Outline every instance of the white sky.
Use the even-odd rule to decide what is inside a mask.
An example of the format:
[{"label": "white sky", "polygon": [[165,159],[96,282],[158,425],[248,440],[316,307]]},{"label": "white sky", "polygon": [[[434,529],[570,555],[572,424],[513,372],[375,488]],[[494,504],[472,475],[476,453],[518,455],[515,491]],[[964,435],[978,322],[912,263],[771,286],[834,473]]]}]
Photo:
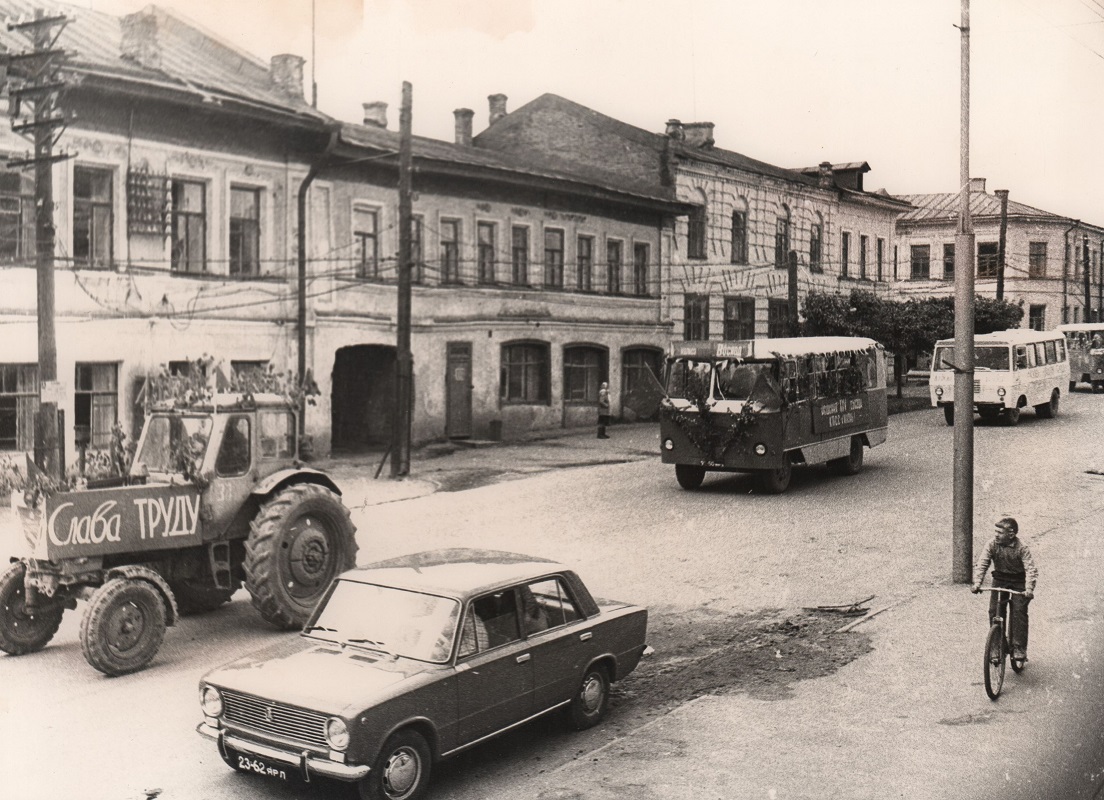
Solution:
[{"label": "white sky", "polygon": [[[318,107],[338,119],[360,121],[362,101],[389,102],[389,126],[396,130],[402,80],[413,83],[414,133],[452,140],[454,108],[474,108],[476,133],[486,126],[488,94],[506,93],[510,111],[549,91],[648,130],[662,132],[666,119],[715,122],[717,146],[785,167],[813,166],[821,161],[869,161],[866,189],[884,188],[895,194],[955,191],[959,182],[960,0],[376,0],[315,0]],[[1009,188],[1011,199],[1104,226],[1100,200],[1104,166],[1104,0],[971,0],[971,176],[987,178],[989,190]],[[162,0],[157,4],[173,9],[261,59],[286,51],[305,56],[309,97],[312,0]],[[70,0],[108,13],[127,14],[148,5],[142,0]]]}]

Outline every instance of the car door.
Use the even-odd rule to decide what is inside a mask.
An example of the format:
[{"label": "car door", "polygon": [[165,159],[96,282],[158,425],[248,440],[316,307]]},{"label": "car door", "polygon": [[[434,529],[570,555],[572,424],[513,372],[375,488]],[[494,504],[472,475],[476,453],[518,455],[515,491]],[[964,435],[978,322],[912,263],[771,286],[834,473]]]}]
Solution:
[{"label": "car door", "polygon": [[553,576],[520,587],[520,597],[522,604],[522,625],[530,644],[534,674],[534,700],[536,712],[543,711],[570,699],[577,688],[584,668],[595,650],[592,625],[584,619],[561,577]]},{"label": "car door", "polygon": [[460,745],[464,745],[524,719],[533,713],[533,667],[529,642],[521,636],[518,611],[517,589],[511,588],[478,597],[467,608],[457,657],[458,733]]}]

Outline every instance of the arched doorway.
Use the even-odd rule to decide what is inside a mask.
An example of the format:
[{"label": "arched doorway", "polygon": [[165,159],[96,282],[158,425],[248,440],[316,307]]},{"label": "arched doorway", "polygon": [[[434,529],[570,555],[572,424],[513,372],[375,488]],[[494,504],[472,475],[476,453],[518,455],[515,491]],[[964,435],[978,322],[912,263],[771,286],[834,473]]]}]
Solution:
[{"label": "arched doorway", "polygon": [[662,383],[663,350],[651,347],[626,348],[622,354],[621,412],[622,418],[628,421],[654,420],[658,416],[659,404],[665,392]]},{"label": "arched doorway", "polygon": [[332,377],[331,414],[332,449],[336,451],[355,451],[388,445],[391,440],[395,385],[396,347],[380,345],[352,345],[336,350]]}]

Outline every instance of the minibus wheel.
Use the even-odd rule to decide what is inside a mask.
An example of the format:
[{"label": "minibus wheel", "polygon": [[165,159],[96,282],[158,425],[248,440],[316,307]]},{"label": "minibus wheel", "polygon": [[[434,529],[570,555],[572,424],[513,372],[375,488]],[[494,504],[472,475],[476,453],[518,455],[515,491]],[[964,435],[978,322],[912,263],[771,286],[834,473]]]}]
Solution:
[{"label": "minibus wheel", "polygon": [[788,460],[783,467],[776,469],[770,469],[761,471],[758,477],[760,487],[765,493],[772,494],[780,494],[786,491],[790,483],[792,475],[792,465]]},{"label": "minibus wheel", "polygon": [[861,471],[863,464],[864,455],[862,439],[854,436],[851,440],[849,456],[828,461],[827,466],[832,473],[838,475],[855,475]]},{"label": "minibus wheel", "polygon": [[1016,426],[1020,419],[1021,411],[1019,407],[1014,408],[1010,407],[1005,409],[1004,414],[1004,423],[1008,426]]},{"label": "minibus wheel", "polygon": [[676,478],[679,484],[683,489],[690,490],[694,490],[698,488],[702,485],[705,475],[705,471],[704,467],[692,465],[680,464],[675,465]]},{"label": "minibus wheel", "polygon": [[[1075,390],[1077,381],[1071,380],[1069,382],[1069,392],[1073,392]],[[1094,386],[1094,392],[1095,390],[1095,384]]]},{"label": "minibus wheel", "polygon": [[954,422],[954,409],[953,404],[944,404],[943,409],[946,424],[949,426],[953,426]]},{"label": "minibus wheel", "polygon": [[1059,407],[1059,393],[1058,389],[1053,389],[1049,403],[1041,404],[1035,407],[1036,414],[1041,418],[1048,419],[1053,418],[1057,415]]}]

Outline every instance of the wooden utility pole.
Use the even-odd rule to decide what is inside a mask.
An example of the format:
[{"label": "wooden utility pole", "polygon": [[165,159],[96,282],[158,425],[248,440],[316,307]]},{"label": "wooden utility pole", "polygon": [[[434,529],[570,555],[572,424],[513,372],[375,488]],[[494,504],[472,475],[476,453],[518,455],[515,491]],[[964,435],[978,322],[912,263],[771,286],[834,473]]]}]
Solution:
[{"label": "wooden utility pole", "polygon": [[969,144],[969,83],[970,31],[969,0],[961,0],[960,165],[960,203],[959,226],[955,238],[955,375],[954,390],[953,529],[952,581],[967,583],[972,579],[973,553],[973,517],[974,441],[973,421],[974,401],[973,388],[974,366],[974,301],[975,285],[974,262],[975,243],[970,206]]},{"label": "wooden utility pole", "polygon": [[997,277],[996,290],[996,300],[1004,300],[1004,293],[1006,258],[1007,219],[1009,190],[995,190],[995,194],[1000,198],[1000,224],[999,231]]},{"label": "wooden utility pole", "polygon": [[[33,134],[34,152],[29,158],[7,160],[10,167],[19,168],[34,167],[37,292],[37,334],[40,401],[35,423],[34,456],[37,466],[51,478],[59,480],[64,472],[61,456],[57,401],[60,394],[57,371],[57,353],[55,331],[54,244],[55,238],[52,164],[68,158],[68,154],[54,155],[53,148],[67,121],[59,107],[59,95],[67,87],[61,73],[67,54],[56,47],[57,39],[69,19],[63,15],[48,15],[39,8],[31,20],[7,23],[8,30],[21,32],[30,39],[31,49],[25,52],[8,54],[4,59],[9,73],[9,112],[13,118],[12,131]],[[24,104],[30,104],[33,112],[30,119],[16,122]]]},{"label": "wooden utility pole", "polygon": [[403,81],[400,115],[399,174],[399,231],[396,377],[395,404],[393,418],[391,461],[391,477],[401,477],[409,473],[411,439],[412,373],[411,330],[411,315],[412,267],[411,263],[412,203],[412,85]]}]

